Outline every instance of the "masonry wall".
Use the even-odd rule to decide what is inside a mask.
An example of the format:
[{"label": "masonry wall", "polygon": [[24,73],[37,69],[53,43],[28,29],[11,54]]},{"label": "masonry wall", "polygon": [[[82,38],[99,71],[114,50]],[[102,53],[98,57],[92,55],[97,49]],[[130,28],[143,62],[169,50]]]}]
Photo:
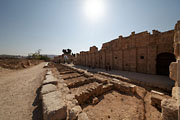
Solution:
[{"label": "masonry wall", "polygon": [[78,54],[76,64],[90,67],[103,68],[109,67],[112,69],[118,70],[122,70],[136,72],[152,74],[156,74],[156,59],[158,54],[163,53],[172,53],[172,55],[174,51],[173,47],[174,39],[174,30],[172,30],[164,32],[160,32],[154,29],[152,34],[151,34],[146,31],[136,34],[133,31],[130,36],[126,37],[119,36],[119,38],[103,44],[101,49],[98,52],[98,48],[94,46],[89,48],[91,49],[90,50],[85,52],[80,52],[79,56]]}]

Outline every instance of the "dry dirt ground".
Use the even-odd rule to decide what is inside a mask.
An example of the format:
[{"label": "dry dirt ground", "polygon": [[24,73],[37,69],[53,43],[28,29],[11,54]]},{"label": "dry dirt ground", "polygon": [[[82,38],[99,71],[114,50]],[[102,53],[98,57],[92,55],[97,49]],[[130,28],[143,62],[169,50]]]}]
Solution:
[{"label": "dry dirt ground", "polygon": [[98,97],[100,101],[97,105],[85,105],[81,107],[84,107],[83,111],[86,112],[90,120],[156,120],[160,119],[160,116],[161,114],[155,107],[151,106],[149,99],[150,99],[150,93],[147,93],[145,97],[145,100],[142,100],[140,97],[123,94],[118,93],[120,92],[114,91],[109,91],[109,92],[105,94]]},{"label": "dry dirt ground", "polygon": [[43,67],[46,63],[42,63],[35,66],[26,69],[18,70],[6,70],[2,68],[0,70],[0,108],[0,120],[41,120],[42,118],[42,112],[39,99],[38,93],[40,89],[40,86],[44,77],[46,68],[45,70]]},{"label": "dry dirt ground", "polygon": [[28,59],[24,59],[22,58],[20,59],[0,59],[0,67],[4,68],[18,70],[16,69],[21,69],[36,65],[44,61],[40,60],[36,60],[32,59],[33,60]]}]

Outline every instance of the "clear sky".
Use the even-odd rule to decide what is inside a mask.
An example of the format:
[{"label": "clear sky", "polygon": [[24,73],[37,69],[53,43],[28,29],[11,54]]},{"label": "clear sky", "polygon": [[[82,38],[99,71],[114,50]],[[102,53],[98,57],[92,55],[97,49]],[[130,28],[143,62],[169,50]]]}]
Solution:
[{"label": "clear sky", "polygon": [[121,35],[126,36],[130,35],[132,31],[135,31],[136,33],[148,30],[150,32],[154,29],[156,29],[163,32],[174,28],[175,23],[180,19],[180,0],[0,0],[0,54],[5,54],[28,55],[28,53],[32,53],[41,48],[43,54],[61,54],[62,49],[66,49],[68,48],[72,49],[73,53],[89,50],[89,47],[95,45],[100,49],[102,44],[103,43],[114,39]]}]

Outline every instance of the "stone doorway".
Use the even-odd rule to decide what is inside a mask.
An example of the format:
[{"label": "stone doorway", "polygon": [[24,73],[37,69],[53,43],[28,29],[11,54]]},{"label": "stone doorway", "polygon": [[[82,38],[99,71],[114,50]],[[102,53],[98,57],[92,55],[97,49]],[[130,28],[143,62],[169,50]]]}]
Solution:
[{"label": "stone doorway", "polygon": [[169,66],[171,62],[175,62],[176,60],[174,54],[170,53],[161,53],[157,55],[156,64],[156,73],[159,75],[164,75],[169,76]]}]

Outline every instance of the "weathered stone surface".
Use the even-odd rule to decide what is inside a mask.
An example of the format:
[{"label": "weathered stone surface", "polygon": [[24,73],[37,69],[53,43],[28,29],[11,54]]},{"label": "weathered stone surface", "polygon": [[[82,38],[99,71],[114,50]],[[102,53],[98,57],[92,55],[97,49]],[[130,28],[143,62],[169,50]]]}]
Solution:
[{"label": "weathered stone surface", "polygon": [[116,79],[114,79],[109,83],[111,83],[115,86],[113,87],[119,91],[129,94],[134,94],[136,91],[136,85],[135,85],[128,83],[120,81]]},{"label": "weathered stone surface", "polygon": [[170,78],[173,80],[177,81],[177,62],[172,62],[170,65],[169,69],[170,73]]},{"label": "weathered stone surface", "polygon": [[95,78],[91,77],[92,78],[87,78],[78,80],[78,77],[76,81],[68,82],[67,85],[70,89],[71,88],[81,86],[85,84],[87,84],[93,82]]},{"label": "weathered stone surface", "polygon": [[172,92],[172,98],[177,100],[178,98],[178,92],[180,95],[180,88],[178,87],[173,87]]},{"label": "weathered stone surface", "polygon": [[69,117],[70,120],[75,120],[78,116],[81,111],[82,113],[82,110],[80,106],[76,106],[74,107],[70,110]]},{"label": "weathered stone surface", "polygon": [[47,75],[52,75],[52,71],[50,70],[48,70],[46,74]]},{"label": "weathered stone surface", "polygon": [[89,120],[87,114],[83,112],[78,115],[78,120]]},{"label": "weathered stone surface", "polygon": [[89,73],[90,72],[85,72],[84,75],[86,77],[93,77],[93,74]]},{"label": "weathered stone surface", "polygon": [[137,87],[136,88],[136,94],[143,99],[144,99],[145,96],[147,92],[146,92],[145,88]]},{"label": "weathered stone surface", "polygon": [[63,101],[61,93],[58,91],[54,91],[56,92],[53,92],[46,94],[43,95],[43,101],[42,99],[43,105],[43,114],[44,120],[61,120],[66,118],[67,114],[67,107],[64,101]]},{"label": "weathered stone surface", "polygon": [[95,82],[93,83],[92,84],[92,85],[84,90],[80,92],[78,92],[75,96],[75,97],[78,101],[79,104],[82,104],[87,101],[90,100],[91,97],[97,96],[102,94],[102,89],[103,85]]},{"label": "weathered stone surface", "polygon": [[163,93],[156,91],[152,90],[151,93],[151,105],[155,106],[156,108],[161,109],[161,101],[166,98],[167,98]]},{"label": "weathered stone surface", "polygon": [[178,120],[178,112],[177,101],[174,99],[163,99],[161,103],[162,111],[162,119],[165,120]]},{"label": "weathered stone surface", "polygon": [[57,90],[57,87],[55,85],[51,84],[45,84],[47,85],[43,85],[41,91],[41,97],[43,95]]},{"label": "weathered stone surface", "polygon": [[75,98],[74,94],[67,94],[66,96],[66,100],[71,101],[74,99],[75,99]]},{"label": "weathered stone surface", "polygon": [[46,77],[44,81],[43,80],[43,85],[48,84],[53,84],[57,85],[58,81],[54,76],[50,75],[46,75]]},{"label": "weathered stone surface", "polygon": [[176,55],[176,59],[180,59],[180,21],[178,21],[175,26],[175,30],[174,39],[174,54]]},{"label": "weathered stone surface", "polygon": [[58,84],[57,87],[58,85],[58,90],[59,90],[65,94],[71,93],[70,92],[70,91],[66,84],[64,83],[62,84]]},{"label": "weathered stone surface", "polygon": [[95,81],[96,81],[100,83],[106,84],[108,81],[107,79],[96,76],[95,77]]}]

